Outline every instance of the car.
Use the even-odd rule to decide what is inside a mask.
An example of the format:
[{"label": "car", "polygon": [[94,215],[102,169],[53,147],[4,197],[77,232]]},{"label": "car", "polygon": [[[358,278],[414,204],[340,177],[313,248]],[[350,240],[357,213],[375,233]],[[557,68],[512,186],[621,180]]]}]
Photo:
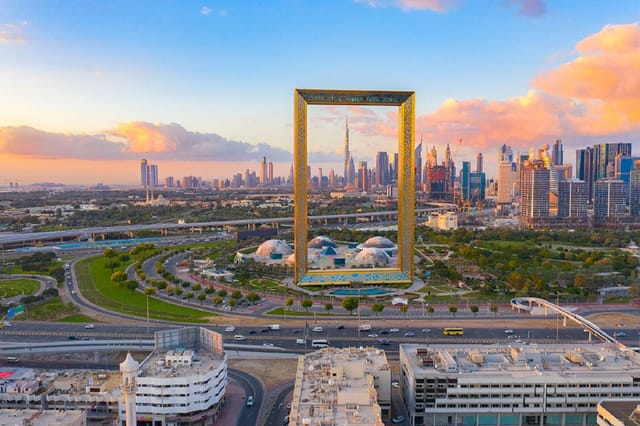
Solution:
[{"label": "car", "polygon": [[518,337],[518,336],[511,334],[506,337],[509,339],[517,339]]},{"label": "car", "polygon": [[394,388],[398,389],[399,387],[399,381],[395,379],[391,381],[391,386]]},{"label": "car", "polygon": [[72,295],[76,295],[76,291],[74,290],[72,290],[71,293]]},{"label": "car", "polygon": [[235,328],[237,327],[229,325],[231,326],[227,326],[224,331],[227,332],[233,332],[237,329]]},{"label": "car", "polygon": [[272,343],[263,343],[263,345],[261,346],[266,347],[274,347],[274,344]]},{"label": "car", "polygon": [[403,416],[397,416],[393,418],[392,419],[392,423],[397,424],[399,424],[404,423],[405,419],[405,417]]},{"label": "car", "polygon": [[93,329],[96,327],[92,324],[88,324],[83,327],[86,329]]},{"label": "car", "polygon": [[69,340],[77,340],[77,337],[72,335],[71,335],[66,338]]},{"label": "car", "polygon": [[336,328],[336,329],[341,330],[342,330],[346,327],[345,326],[341,324],[342,325],[338,325]]},{"label": "car", "polygon": [[514,332],[514,330],[512,329],[505,329],[504,332],[506,334],[513,334]]},{"label": "car", "polygon": [[301,333],[303,331],[299,329],[294,329],[293,328],[292,333],[297,334]]},{"label": "car", "polygon": [[324,330],[322,326],[316,326],[312,328],[312,331],[315,332],[323,332]]},{"label": "car", "polygon": [[249,334],[257,334],[257,331],[255,330],[251,330],[250,329]]},{"label": "car", "polygon": [[403,335],[406,337],[414,337],[415,334],[412,332],[407,332]]},{"label": "car", "polygon": [[400,331],[399,329],[394,327],[395,328],[390,328],[389,331],[393,333],[399,332]]},{"label": "car", "polygon": [[385,335],[389,334],[390,331],[388,330],[382,330],[378,333],[381,335]]},{"label": "car", "polygon": [[248,396],[246,402],[246,406],[251,407],[254,403],[254,397],[252,396]]},{"label": "car", "polygon": [[622,331],[615,333],[615,336],[620,337],[625,337],[626,335],[627,334],[623,331]]},{"label": "car", "polygon": [[288,414],[287,416],[284,417],[283,420],[282,424],[284,425],[288,425],[290,420],[288,419],[290,418]]},{"label": "car", "polygon": [[260,331],[263,333],[269,332],[270,330],[270,328],[266,327],[268,328],[262,328]]},{"label": "car", "polygon": [[370,338],[377,338],[378,336],[378,334],[374,333],[372,333],[367,336]]},{"label": "car", "polygon": [[625,325],[625,324],[621,322],[617,324],[617,327],[624,327]]},{"label": "car", "polygon": [[425,328],[421,330],[423,333],[430,333],[432,330],[429,328]]},{"label": "car", "polygon": [[389,339],[385,338],[383,338],[379,340],[379,343],[382,345],[389,345],[390,343]]}]

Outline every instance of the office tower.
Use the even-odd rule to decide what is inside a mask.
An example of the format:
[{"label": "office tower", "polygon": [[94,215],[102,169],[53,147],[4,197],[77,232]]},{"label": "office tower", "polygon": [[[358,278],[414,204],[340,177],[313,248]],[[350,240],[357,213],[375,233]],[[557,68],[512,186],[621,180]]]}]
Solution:
[{"label": "office tower", "polygon": [[399,346],[400,373],[403,407],[407,413],[407,425],[595,425],[597,403],[603,399],[627,400],[637,398],[640,388],[636,372],[640,370],[640,361],[629,348],[621,349],[612,344],[538,344],[534,346],[511,344],[507,346],[471,344],[403,344]]},{"label": "office tower", "polygon": [[640,216],[640,161],[636,161],[634,169],[631,170],[629,174],[629,202],[630,214],[633,216]]},{"label": "office tower", "polygon": [[484,172],[470,172],[470,191],[469,200],[473,202],[480,202],[485,200],[486,176]]},{"label": "office tower", "polygon": [[510,161],[501,161],[498,165],[498,180],[497,203],[511,203],[513,198],[513,180],[515,176],[514,163]]},{"label": "office tower", "polygon": [[632,148],[631,143],[605,143],[603,144],[598,144],[593,146],[593,159],[594,163],[593,170],[593,180],[595,181],[599,179],[613,177],[613,174],[606,173],[613,170],[613,166],[615,162],[616,155],[620,154],[628,156],[632,156]]},{"label": "office tower", "polygon": [[558,165],[554,166],[557,174],[558,180],[562,180],[571,179],[573,176],[573,169],[572,164],[568,163],[566,164]]},{"label": "office tower", "polygon": [[626,204],[627,194],[624,182],[620,180],[610,179],[598,179],[594,185],[594,217],[599,218],[618,217],[626,215]]},{"label": "office tower", "polygon": [[542,160],[527,160],[524,165],[522,172],[522,178],[520,186],[521,194],[521,223],[528,225],[533,223],[540,218],[545,218],[549,216],[549,202],[550,182],[549,169],[546,168]]},{"label": "office tower", "polygon": [[293,164],[291,164],[289,175],[287,182],[289,184],[293,184],[294,180],[294,173]]},{"label": "office tower", "polygon": [[422,169],[422,139],[415,149],[415,189],[418,190],[421,186],[423,180],[422,177],[423,172]]},{"label": "office tower", "polygon": [[483,170],[483,158],[482,153],[478,153],[476,157],[476,172],[482,172]]},{"label": "office tower", "polygon": [[576,150],[576,176],[579,180],[583,180],[587,185],[588,203],[593,200],[594,166],[594,151],[592,147]]},{"label": "office tower", "polygon": [[148,176],[149,171],[148,170],[148,163],[146,159],[142,159],[140,162],[140,171],[141,185],[146,188],[148,184],[149,181]]},{"label": "office tower", "polygon": [[562,165],[563,163],[563,147],[562,143],[560,139],[557,139],[554,143],[552,147],[552,149],[551,160],[554,165]]},{"label": "office tower", "polygon": [[437,165],[427,168],[427,187],[430,200],[446,200],[448,196],[446,185],[446,181],[447,171],[445,166],[441,165]]},{"label": "office tower", "polygon": [[389,176],[389,161],[388,152],[377,152],[376,157],[376,167],[375,171],[376,181],[376,185],[381,186],[387,185],[390,181]]},{"label": "office tower", "polygon": [[574,218],[587,216],[587,187],[586,182],[574,179],[567,179],[559,181],[558,210],[558,217]]},{"label": "office tower", "polygon": [[335,173],[333,169],[331,169],[329,175],[329,187],[330,189],[334,189],[336,185],[335,178]]},{"label": "office tower", "polygon": [[323,189],[322,185],[323,177],[323,170],[322,168],[318,168],[318,177],[317,175],[318,181],[318,187],[321,191]]},{"label": "office tower", "polygon": [[158,171],[158,166],[154,164],[150,164],[148,170],[149,170],[148,179],[149,177],[148,185],[152,187],[158,187],[159,182]]},{"label": "office tower", "polygon": [[470,188],[470,161],[462,161],[462,168],[460,178],[461,183],[462,199],[465,200],[469,200],[470,194],[471,193]]},{"label": "office tower", "polygon": [[513,151],[511,146],[504,144],[499,148],[498,155],[498,165],[502,162],[513,162],[514,160]]},{"label": "office tower", "polygon": [[172,177],[167,177],[165,180],[165,186],[168,188],[173,188],[175,184],[174,183],[174,178]]},{"label": "office tower", "polygon": [[356,171],[353,157],[350,157],[347,170],[348,170],[348,182],[347,186],[353,189],[355,181],[356,177]]},{"label": "office tower", "polygon": [[618,153],[615,158],[614,163],[614,172],[613,177],[618,180],[622,180],[629,189],[629,175],[630,171],[634,168],[634,163],[635,159],[629,155]]},{"label": "office tower", "polygon": [[267,183],[269,184],[273,184],[274,182],[274,177],[273,172],[274,174],[273,167],[273,162],[269,162],[268,165]]},{"label": "office tower", "polygon": [[367,166],[367,161],[358,161],[357,183],[357,187],[359,191],[364,192],[371,192],[371,185],[369,172]]},{"label": "office tower", "polygon": [[259,165],[258,172],[259,182],[262,186],[266,184],[267,174],[268,174],[267,167],[266,157],[263,156],[263,157]]},{"label": "office tower", "polygon": [[392,171],[390,175],[393,182],[397,182],[398,180],[398,173],[399,155],[398,153],[394,153]]}]

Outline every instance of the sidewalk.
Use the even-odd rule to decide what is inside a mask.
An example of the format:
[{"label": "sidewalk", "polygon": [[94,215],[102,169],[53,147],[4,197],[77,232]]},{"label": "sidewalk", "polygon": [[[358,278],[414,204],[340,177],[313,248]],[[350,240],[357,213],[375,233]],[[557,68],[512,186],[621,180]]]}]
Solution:
[{"label": "sidewalk", "polygon": [[241,386],[237,384],[234,380],[230,379],[226,389],[225,401],[225,405],[222,409],[221,414],[216,421],[215,425],[226,426],[237,426],[237,413],[241,412],[244,408],[244,402],[243,400],[245,396],[244,392]]}]

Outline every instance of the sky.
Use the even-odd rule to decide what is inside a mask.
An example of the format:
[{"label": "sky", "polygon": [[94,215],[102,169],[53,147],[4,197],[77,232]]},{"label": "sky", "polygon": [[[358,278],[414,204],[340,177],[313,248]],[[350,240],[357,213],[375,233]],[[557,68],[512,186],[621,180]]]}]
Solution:
[{"label": "sky", "polygon": [[[142,157],[159,166],[160,181],[167,177],[199,176],[207,180],[229,177],[248,168],[256,171],[263,156],[274,163],[277,176],[287,176],[293,157],[293,93],[296,88],[381,90],[407,90],[416,92],[416,140],[437,148],[441,160],[449,143],[458,166],[482,151],[489,176],[494,175],[498,149],[503,143],[522,153],[562,138],[565,162],[575,162],[575,149],[603,142],[632,142],[634,155],[640,155],[640,0],[559,0],[171,0],[0,0],[0,184],[47,182],[78,184],[139,184],[139,162]],[[334,167],[341,174],[346,116],[350,121],[350,138],[358,157],[373,163],[374,150],[394,151],[397,144],[396,113],[385,109],[313,107],[309,113],[309,162],[325,168]]]}]

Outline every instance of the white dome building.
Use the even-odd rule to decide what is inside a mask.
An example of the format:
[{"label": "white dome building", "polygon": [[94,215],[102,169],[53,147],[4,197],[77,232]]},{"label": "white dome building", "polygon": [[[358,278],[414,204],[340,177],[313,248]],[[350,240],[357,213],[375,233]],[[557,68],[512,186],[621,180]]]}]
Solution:
[{"label": "white dome building", "polygon": [[259,256],[270,257],[274,254],[280,254],[284,257],[288,256],[293,253],[293,249],[289,245],[288,243],[282,240],[273,239],[264,242],[257,249],[255,254]]},{"label": "white dome building", "polygon": [[390,257],[385,250],[374,248],[365,248],[361,250],[353,260],[353,264],[357,266],[361,265],[363,266],[367,265],[382,266],[388,266],[390,262]]},{"label": "white dome building", "polygon": [[370,238],[359,246],[362,248],[371,248],[386,249],[390,249],[397,248],[396,244],[395,244],[390,240],[384,237],[380,236],[375,236]]},{"label": "white dome building", "polygon": [[323,236],[317,236],[312,239],[308,244],[308,248],[311,249],[321,249],[325,247],[328,247],[337,248],[337,244],[331,239],[329,237]]}]

